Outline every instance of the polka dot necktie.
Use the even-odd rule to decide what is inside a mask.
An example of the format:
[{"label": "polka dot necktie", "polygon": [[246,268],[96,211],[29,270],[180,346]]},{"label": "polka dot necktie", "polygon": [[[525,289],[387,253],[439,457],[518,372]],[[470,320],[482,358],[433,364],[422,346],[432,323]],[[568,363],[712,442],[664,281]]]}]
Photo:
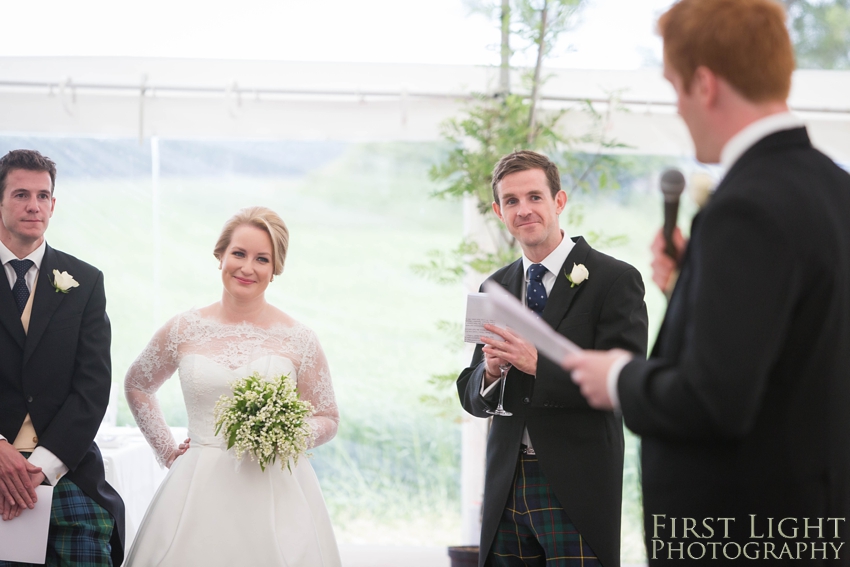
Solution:
[{"label": "polka dot necktie", "polygon": [[19,314],[22,314],[29,298],[30,292],[26,284],[25,275],[34,263],[32,260],[20,260],[14,259],[9,261],[17,276],[17,278],[12,288],[12,293],[18,307]]},{"label": "polka dot necktie", "polygon": [[527,271],[528,280],[526,293],[527,299],[527,306],[536,313],[541,314],[545,307],[548,299],[546,291],[542,281],[543,276],[547,273],[546,267],[541,264],[531,264]]}]

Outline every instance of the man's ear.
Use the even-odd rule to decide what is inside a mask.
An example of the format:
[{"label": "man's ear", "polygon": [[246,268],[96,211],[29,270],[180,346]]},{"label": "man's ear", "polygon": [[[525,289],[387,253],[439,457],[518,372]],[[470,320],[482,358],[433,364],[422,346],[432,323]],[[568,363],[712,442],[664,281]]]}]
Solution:
[{"label": "man's ear", "polygon": [[500,207],[499,203],[494,201],[492,204],[492,207],[494,212],[499,219],[500,221],[504,222],[504,220],[502,216]]},{"label": "man's ear", "polygon": [[568,201],[568,197],[565,191],[561,190],[555,195],[556,210],[557,214],[561,213],[565,207]]},{"label": "man's ear", "polygon": [[704,66],[698,66],[695,71],[690,87],[691,94],[697,95],[704,106],[709,107],[714,106],[717,101],[719,84],[718,83],[718,76],[708,68]]}]

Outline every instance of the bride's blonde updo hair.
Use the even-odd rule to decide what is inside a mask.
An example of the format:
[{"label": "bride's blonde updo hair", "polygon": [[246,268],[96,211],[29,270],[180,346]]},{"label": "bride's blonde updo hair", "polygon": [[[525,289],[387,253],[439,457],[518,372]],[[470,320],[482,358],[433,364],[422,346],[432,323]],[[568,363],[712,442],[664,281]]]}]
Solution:
[{"label": "bride's blonde updo hair", "polygon": [[284,222],[274,211],[265,207],[256,206],[245,208],[240,210],[226,222],[219,237],[213,252],[216,259],[220,261],[231,240],[235,229],[243,225],[251,225],[263,230],[269,234],[273,248],[273,274],[278,276],[282,273],[287,252],[289,237],[289,232]]}]

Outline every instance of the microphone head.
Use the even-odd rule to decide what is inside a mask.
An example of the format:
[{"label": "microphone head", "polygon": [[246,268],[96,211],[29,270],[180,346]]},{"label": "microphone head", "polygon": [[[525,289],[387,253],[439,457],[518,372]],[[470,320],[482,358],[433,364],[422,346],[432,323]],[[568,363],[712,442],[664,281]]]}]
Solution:
[{"label": "microphone head", "polygon": [[685,187],[685,178],[680,170],[673,168],[663,172],[660,179],[660,187],[666,202],[678,202],[679,198]]}]

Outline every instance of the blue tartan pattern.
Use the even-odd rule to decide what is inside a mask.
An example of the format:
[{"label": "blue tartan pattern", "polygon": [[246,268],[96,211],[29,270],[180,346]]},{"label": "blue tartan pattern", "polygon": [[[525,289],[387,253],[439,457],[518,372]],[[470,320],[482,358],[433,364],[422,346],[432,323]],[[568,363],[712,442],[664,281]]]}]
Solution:
[{"label": "blue tartan pattern", "polygon": [[[45,565],[52,567],[112,567],[110,540],[115,522],[109,513],[85,494],[70,480],[62,478],[54,488]],[[23,567],[31,564],[4,561],[0,561],[0,567]]]},{"label": "blue tartan pattern", "polygon": [[513,488],[500,521],[497,532],[485,565],[493,567],[601,567],[599,560],[572,523],[543,475],[536,456],[522,454],[517,465]]}]

